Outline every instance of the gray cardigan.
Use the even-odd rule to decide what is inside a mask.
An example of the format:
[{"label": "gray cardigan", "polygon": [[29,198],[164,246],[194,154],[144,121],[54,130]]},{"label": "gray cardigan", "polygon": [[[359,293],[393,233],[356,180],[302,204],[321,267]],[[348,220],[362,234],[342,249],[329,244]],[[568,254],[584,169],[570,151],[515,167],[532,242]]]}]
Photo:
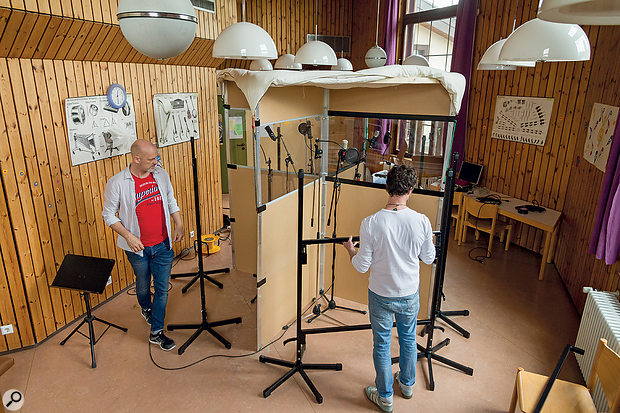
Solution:
[{"label": "gray cardigan", "polygon": [[[136,200],[135,189],[135,182],[128,167],[123,170],[112,177],[107,183],[104,195],[105,199],[102,214],[106,225],[110,226],[120,221],[124,227],[136,237],[140,238],[140,229],[135,207]],[[154,178],[158,186],[162,198],[162,202],[165,214],[166,224],[169,239],[172,240],[171,233],[170,215],[180,210],[174,195],[174,191],[168,174],[161,166],[156,166],[153,172]],[[127,242],[120,234],[117,238],[117,246],[126,251],[131,251]],[[142,256],[142,250],[137,253]]]}]

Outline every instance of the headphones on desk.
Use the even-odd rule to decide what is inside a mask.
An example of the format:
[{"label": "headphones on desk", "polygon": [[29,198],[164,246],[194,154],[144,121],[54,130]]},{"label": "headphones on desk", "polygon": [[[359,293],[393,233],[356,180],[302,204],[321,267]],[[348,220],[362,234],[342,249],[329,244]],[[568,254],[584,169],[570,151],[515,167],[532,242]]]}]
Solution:
[{"label": "headphones on desk", "polygon": [[528,214],[528,212],[543,212],[546,210],[545,208],[540,206],[537,201],[533,200],[531,205],[524,205],[516,206],[515,208],[519,214]]}]

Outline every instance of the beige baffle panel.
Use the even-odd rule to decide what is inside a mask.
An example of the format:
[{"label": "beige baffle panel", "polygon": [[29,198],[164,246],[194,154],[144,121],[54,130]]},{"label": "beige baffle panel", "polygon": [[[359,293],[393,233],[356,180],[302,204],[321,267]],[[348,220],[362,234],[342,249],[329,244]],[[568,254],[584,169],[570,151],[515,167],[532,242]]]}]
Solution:
[{"label": "beige baffle panel", "polygon": [[[373,214],[385,206],[388,196],[384,189],[357,186],[342,183],[338,205],[337,228],[337,237],[343,237],[351,235],[358,236],[361,222],[365,217]],[[368,279],[369,273],[361,274],[355,270],[350,262],[349,255],[342,245],[336,245],[335,279],[335,297],[340,297],[363,304],[367,304],[368,294]],[[426,195],[413,194],[408,201],[408,207],[427,216],[434,229],[438,229],[436,224],[440,198]],[[431,297],[433,266],[420,262],[420,307],[418,319],[424,319],[428,318]],[[330,288],[331,280],[332,246],[326,248],[325,255],[324,289]],[[328,213],[333,183],[329,182],[328,187]],[[330,238],[333,230],[333,216],[331,224],[326,233]]]},{"label": "beige baffle panel", "polygon": [[[291,322],[296,317],[297,243],[298,193],[294,191],[268,204],[266,209],[262,214],[262,222],[261,275],[266,278],[265,284],[260,287],[258,303],[258,323],[259,347],[263,346],[281,334],[283,326]],[[302,302],[305,309],[310,303],[314,295],[316,278],[316,260],[317,246],[309,246],[307,250],[308,256],[308,264],[303,266]],[[310,218],[312,206],[312,193],[313,187],[311,183],[304,186],[304,239],[316,238],[316,228],[310,228]]]}]

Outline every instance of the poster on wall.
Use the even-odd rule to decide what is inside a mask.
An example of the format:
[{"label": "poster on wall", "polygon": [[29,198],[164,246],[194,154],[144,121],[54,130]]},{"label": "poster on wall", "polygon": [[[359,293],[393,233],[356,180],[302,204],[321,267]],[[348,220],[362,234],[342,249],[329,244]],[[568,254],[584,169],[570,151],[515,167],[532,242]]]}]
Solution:
[{"label": "poster on wall", "polygon": [[618,107],[595,103],[593,107],[590,120],[588,126],[588,130],[584,150],[584,158],[597,167],[601,171],[605,172],[607,162],[618,117],[619,111]]},{"label": "poster on wall", "polygon": [[184,93],[158,94],[154,95],[154,108],[157,134],[159,147],[169,146],[170,145],[189,141],[192,135],[195,139],[199,139],[198,102],[198,93]]},{"label": "poster on wall", "polygon": [[541,146],[545,145],[550,120],[553,106],[553,98],[539,98],[507,96],[497,96],[495,112],[491,137],[493,138],[519,142]]},{"label": "poster on wall", "polygon": [[132,95],[128,93],[126,103],[121,109],[115,109],[108,104],[107,96],[96,96],[69,98],[65,99],[65,106],[68,136],[72,162],[73,166],[128,153],[132,144],[137,138],[136,126]]},{"label": "poster on wall", "polygon": [[244,131],[243,124],[243,117],[239,116],[229,116],[229,130],[230,132],[229,139],[243,139],[244,135],[243,136]]}]

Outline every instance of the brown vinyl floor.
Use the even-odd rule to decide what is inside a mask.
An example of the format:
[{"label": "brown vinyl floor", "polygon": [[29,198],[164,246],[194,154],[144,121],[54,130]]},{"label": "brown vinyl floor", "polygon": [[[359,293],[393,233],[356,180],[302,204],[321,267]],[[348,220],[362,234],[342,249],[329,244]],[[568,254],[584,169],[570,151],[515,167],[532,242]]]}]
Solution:
[{"label": "brown vinyl floor", "polygon": [[[72,324],[35,348],[13,353],[16,365],[0,378],[0,390],[19,389],[25,393],[23,412],[324,412],[368,412],[379,411],[363,396],[363,388],[374,380],[371,352],[372,339],[369,331],[316,335],[308,338],[304,361],[325,363],[342,362],[343,371],[311,371],[309,375],[326,400],[318,405],[299,375],[286,382],[265,400],[261,391],[287,371],[282,367],[260,364],[257,355],[241,358],[212,358],[182,370],[167,371],[157,368],[150,359],[147,341],[148,328],[139,312],[136,298],[124,292],[94,311],[96,316],[129,328],[127,334],[111,328],[96,346],[97,368],[91,369],[88,341],[77,334],[62,347],[58,343],[74,328]],[[468,309],[471,316],[452,319],[471,332],[471,338],[466,339],[448,327],[445,332],[436,331],[435,344],[448,336],[452,342],[438,354],[474,368],[473,378],[437,362],[433,362],[436,391],[427,390],[428,369],[425,362],[419,362],[413,400],[404,400],[396,391],[394,401],[394,412],[504,412],[508,409],[517,367],[549,375],[566,343],[574,343],[579,318],[552,265],[547,266],[547,278],[540,283],[537,279],[540,257],[514,246],[507,253],[496,243],[493,258],[482,264],[468,259],[468,252],[475,244],[470,242],[460,247],[451,241],[446,277],[444,309]],[[210,320],[241,316],[243,324],[220,327],[216,330],[232,342],[233,348],[227,351],[209,334],[203,333],[182,356],[151,346],[152,357],[159,365],[171,368],[183,366],[213,354],[237,355],[253,351],[256,338],[255,305],[249,302],[255,294],[255,280],[251,275],[233,271],[228,275],[214,276],[224,283],[223,291],[207,283],[206,292]],[[199,287],[195,285],[183,296],[180,290],[187,280],[171,280],[166,324],[196,322],[200,319]],[[280,341],[262,352],[267,355],[293,360],[295,344]],[[225,247],[219,253],[207,259],[207,268],[229,267],[231,259],[230,247]],[[574,357],[570,356],[561,373],[561,378],[583,383]],[[367,316],[336,310],[330,314],[344,323],[365,323]],[[190,335],[192,330],[175,330],[169,334],[180,346]],[[172,272],[190,271],[196,268],[195,261],[180,261]],[[330,320],[323,318],[312,325],[334,325]],[[340,299],[339,304],[361,306]],[[294,335],[293,327],[285,337]],[[393,355],[398,352],[395,341]]]}]

